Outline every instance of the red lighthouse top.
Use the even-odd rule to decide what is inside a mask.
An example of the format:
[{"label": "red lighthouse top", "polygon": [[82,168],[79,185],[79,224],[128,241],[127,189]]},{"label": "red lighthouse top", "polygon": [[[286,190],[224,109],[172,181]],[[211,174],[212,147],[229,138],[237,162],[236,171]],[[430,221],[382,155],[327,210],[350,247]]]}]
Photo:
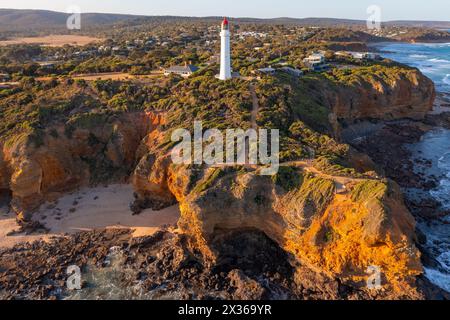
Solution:
[{"label": "red lighthouse top", "polygon": [[222,23],[222,28],[224,29],[228,29],[229,27],[229,22],[225,16],[224,19]]}]

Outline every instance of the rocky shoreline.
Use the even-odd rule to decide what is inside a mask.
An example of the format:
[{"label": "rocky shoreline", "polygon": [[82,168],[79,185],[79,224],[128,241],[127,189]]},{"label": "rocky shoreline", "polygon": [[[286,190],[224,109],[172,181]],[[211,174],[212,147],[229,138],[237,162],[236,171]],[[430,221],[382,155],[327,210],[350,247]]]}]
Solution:
[{"label": "rocky shoreline", "polygon": [[[218,245],[226,246],[218,263],[212,268],[204,265],[195,253],[188,249],[186,239],[182,236],[164,229],[151,237],[133,238],[128,230],[108,230],[82,233],[70,237],[57,239],[51,243],[40,242],[20,245],[12,249],[0,251],[1,263],[3,267],[8,266],[8,270],[0,270],[0,298],[5,299],[60,299],[69,298],[73,293],[66,289],[66,268],[71,265],[80,266],[84,275],[89,268],[105,269],[109,267],[111,250],[119,250],[124,258],[119,266],[120,284],[124,290],[117,298],[189,299],[336,299],[347,289],[335,281],[329,281],[310,270],[305,269],[304,286],[296,286],[295,271],[289,264],[287,254],[261,233],[250,230],[244,233],[227,235]],[[83,282],[84,297],[96,298],[95,292],[102,289],[91,287],[92,283]],[[138,292],[125,296],[126,287],[134,289],[137,285],[145,294],[141,296]],[[324,286],[318,286],[317,281],[321,282]]]},{"label": "rocky shoreline", "polygon": [[[215,299],[250,300],[270,299],[307,300],[335,300],[410,299],[411,297],[392,296],[390,292],[359,290],[341,283],[338,279],[332,279],[305,266],[292,267],[289,256],[264,234],[255,230],[222,234],[214,244],[221,247],[222,256],[214,266],[205,265],[196,251],[190,249],[185,237],[167,229],[161,231],[150,237],[132,238],[130,230],[103,230],[81,233],[68,237],[54,239],[52,243],[40,242],[19,245],[12,249],[0,250],[0,262],[2,266],[0,273],[0,299],[9,299],[196,299],[204,300]],[[66,269],[72,265],[80,266],[82,273],[82,289],[78,291],[68,290],[66,284]],[[418,277],[416,285],[421,289],[421,295],[416,299],[436,299],[449,298],[435,288],[423,277]],[[121,261],[112,265],[111,261],[115,257]],[[103,282],[97,280],[104,277]]]},{"label": "rocky shoreline", "polygon": [[[417,164],[426,167],[431,167],[431,162],[426,159],[411,159],[411,152],[406,146],[419,142],[422,136],[433,129],[440,128],[445,128],[450,129],[450,113],[441,115],[430,115],[423,121],[410,121],[410,120],[391,122],[386,124],[379,130],[364,139],[352,144],[356,148],[360,151],[368,154],[387,177],[397,182],[403,189],[410,188],[414,188],[429,191],[437,187],[440,177],[433,174],[426,175],[418,173],[413,169]],[[440,208],[440,204],[431,198],[426,199],[422,199],[418,202],[413,199],[406,197],[407,206],[415,214],[425,218],[433,217]]]},{"label": "rocky shoreline", "polygon": [[[413,159],[409,146],[418,143],[424,135],[438,128],[450,129],[450,113],[443,112],[438,114],[431,113],[422,121],[412,121],[408,120],[386,124],[381,129],[364,139],[353,145],[354,147],[370,156],[387,177],[395,181],[402,187],[405,197],[405,203],[410,212],[415,216],[416,220],[426,224],[432,224],[438,221],[445,223],[444,218],[450,216],[450,212],[442,206],[440,202],[433,198],[430,192],[438,187],[442,176],[432,170],[433,163],[424,156]],[[437,262],[427,247],[427,236],[416,228],[417,240],[417,245],[422,255],[422,262],[425,267],[437,267]],[[438,288],[445,299],[450,299],[450,294]]]}]

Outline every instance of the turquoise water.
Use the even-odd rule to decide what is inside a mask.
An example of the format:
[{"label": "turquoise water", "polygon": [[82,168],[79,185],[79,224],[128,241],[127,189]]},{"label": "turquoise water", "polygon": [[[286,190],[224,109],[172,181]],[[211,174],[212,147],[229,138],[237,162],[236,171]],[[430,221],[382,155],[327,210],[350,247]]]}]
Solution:
[{"label": "turquoise water", "polygon": [[450,43],[446,43],[440,44],[436,43],[428,44],[392,43],[377,46],[382,52],[382,56],[420,69],[421,71],[435,82],[437,90],[441,92],[450,93]]},{"label": "turquoise water", "polygon": [[[390,43],[377,46],[383,57],[391,59],[417,68],[434,81],[437,91],[450,96],[450,43],[436,44],[422,44]],[[419,163],[415,169],[425,175],[434,173],[441,178],[438,187],[430,191],[426,196],[431,196],[442,204],[442,210],[450,210],[450,130],[439,128],[424,135],[420,142],[410,146],[413,159],[428,159],[433,163],[432,168],[422,167]],[[431,266],[425,266],[425,275],[429,280],[450,293],[450,215],[433,219],[426,220],[418,218],[418,228],[427,236],[426,251],[433,259],[435,263]],[[412,194],[418,194],[416,189]]]}]

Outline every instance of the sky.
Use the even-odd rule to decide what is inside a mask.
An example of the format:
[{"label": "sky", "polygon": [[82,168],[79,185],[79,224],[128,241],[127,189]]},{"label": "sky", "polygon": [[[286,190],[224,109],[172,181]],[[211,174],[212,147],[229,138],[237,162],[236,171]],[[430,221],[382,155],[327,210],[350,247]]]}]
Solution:
[{"label": "sky", "polygon": [[381,9],[381,21],[398,20],[431,20],[450,21],[450,0],[444,0],[219,0],[77,0],[0,0],[0,8],[35,9],[43,9],[66,12],[69,7],[74,5],[79,7],[82,12],[94,12],[117,13],[148,15],[210,16],[249,17],[263,18],[286,17],[298,18],[313,17],[326,17],[356,19],[366,20],[371,14],[367,14],[367,8],[372,5],[378,5]]}]

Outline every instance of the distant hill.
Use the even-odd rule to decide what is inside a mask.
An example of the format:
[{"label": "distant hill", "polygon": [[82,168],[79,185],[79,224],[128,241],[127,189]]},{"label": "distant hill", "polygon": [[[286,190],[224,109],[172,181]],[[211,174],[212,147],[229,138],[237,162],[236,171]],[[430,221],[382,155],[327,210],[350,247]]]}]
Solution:
[{"label": "distant hill", "polygon": [[436,29],[444,29],[449,30],[450,28],[450,22],[448,21],[391,21],[386,23],[388,25],[396,25],[410,27],[433,28]]},{"label": "distant hill", "polygon": [[[0,9],[0,32],[11,34],[22,32],[36,33],[50,30],[64,32],[66,29],[66,21],[69,15],[66,13],[43,10]],[[86,28],[96,28],[120,23],[135,24],[150,22],[193,21],[214,21],[222,19],[222,17],[189,17],[167,16],[147,16],[118,14],[96,13],[83,13],[81,16],[82,25]],[[300,19],[284,17],[271,19],[262,19],[247,17],[249,18],[235,18],[233,20],[243,23],[260,23],[283,24],[308,25],[328,27],[333,26],[362,26],[367,23],[363,20],[340,19],[330,18],[304,18]],[[384,24],[389,25],[393,25],[415,27],[424,27],[431,28],[450,29],[450,22],[436,21],[391,21]]]},{"label": "distant hill", "polygon": [[[0,9],[0,31],[8,32],[23,31],[35,31],[53,29],[66,29],[66,22],[70,14],[58,12],[42,10],[27,10],[5,9]],[[92,13],[83,13],[81,16],[81,20],[82,24],[88,27],[92,27],[110,24],[139,18],[139,16],[131,15]]]}]

